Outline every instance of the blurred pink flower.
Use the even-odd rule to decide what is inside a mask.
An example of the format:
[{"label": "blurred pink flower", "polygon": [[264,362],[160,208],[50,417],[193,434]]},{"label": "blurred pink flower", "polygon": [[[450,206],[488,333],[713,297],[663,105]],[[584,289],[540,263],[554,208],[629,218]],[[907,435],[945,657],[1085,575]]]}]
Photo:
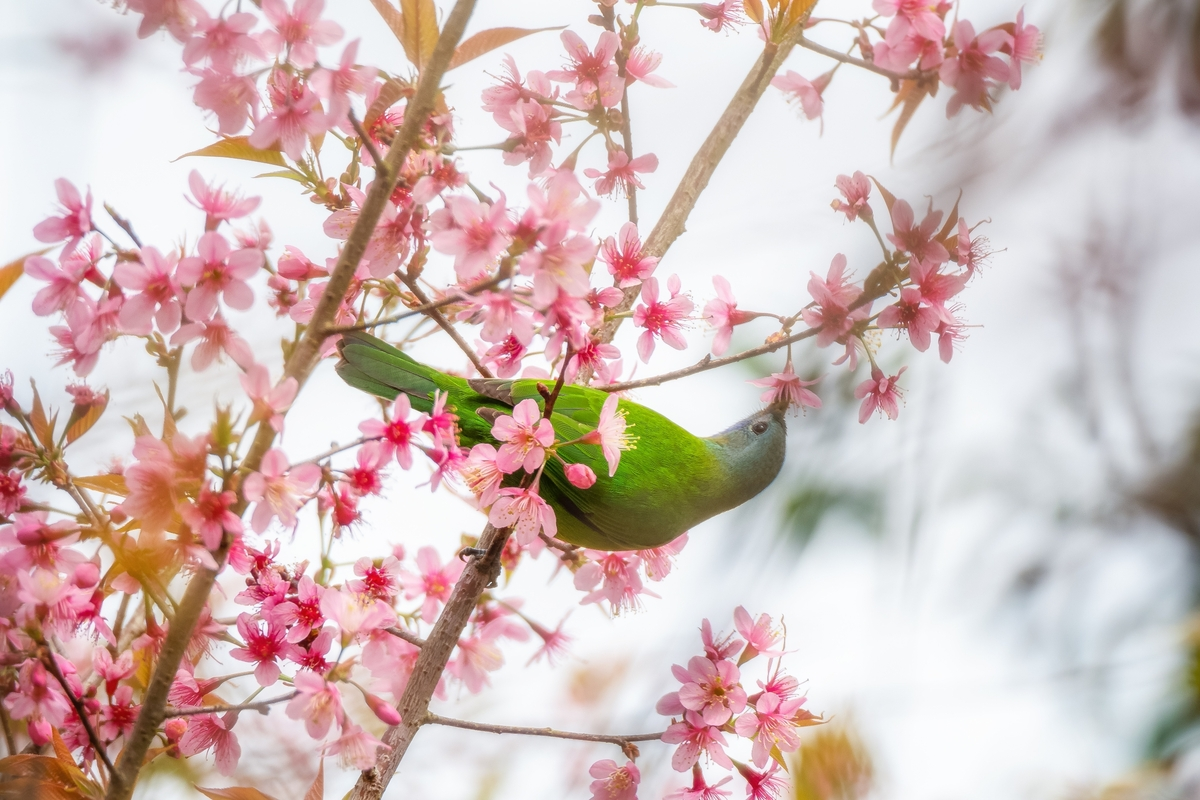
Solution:
[{"label": "blurred pink flower", "polygon": [[343,30],[339,24],[330,20],[320,20],[325,0],[296,0],[293,9],[289,12],[284,0],[262,0],[262,12],[274,29],[259,34],[258,40],[271,54],[279,54],[286,48],[288,62],[301,69],[311,68],[316,63],[316,46],[324,46],[336,43],[343,35]]},{"label": "blurred pink flower", "polygon": [[637,788],[640,782],[640,772],[633,762],[629,762],[619,767],[616,762],[610,759],[605,759],[593,763],[589,769],[589,773],[595,780],[588,786],[592,794],[592,800],[637,800]]},{"label": "blurred pink flower", "polygon": [[902,367],[896,375],[885,377],[884,373],[876,367],[872,369],[871,377],[857,386],[855,390],[855,397],[863,401],[860,407],[859,422],[864,424],[874,411],[879,410],[893,420],[897,418],[899,411],[898,407],[899,391],[895,385],[907,367]]},{"label": "blurred pink flower", "polygon": [[294,527],[296,523],[296,513],[316,490],[321,477],[321,469],[317,464],[305,463],[290,469],[287,455],[279,448],[271,448],[263,458],[260,471],[252,474],[246,478],[243,488],[244,495],[248,501],[257,503],[251,521],[252,528],[259,533],[265,531],[272,519],[278,518],[285,527]]},{"label": "blurred pink flower", "polygon": [[92,199],[90,188],[83,199],[75,186],[64,178],[60,178],[55,181],[56,192],[63,212],[60,216],[52,216],[38,223],[33,230],[34,237],[40,242],[55,243],[67,240],[65,251],[73,250],[84,235],[93,229],[91,218]]}]

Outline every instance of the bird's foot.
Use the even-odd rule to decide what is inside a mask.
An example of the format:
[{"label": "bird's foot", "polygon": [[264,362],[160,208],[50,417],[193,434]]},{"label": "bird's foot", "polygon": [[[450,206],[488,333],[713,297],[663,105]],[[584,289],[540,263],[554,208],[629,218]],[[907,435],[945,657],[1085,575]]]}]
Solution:
[{"label": "bird's foot", "polygon": [[487,551],[483,549],[475,547],[463,547],[458,552],[457,557],[464,562],[472,558],[481,558],[486,555]]}]

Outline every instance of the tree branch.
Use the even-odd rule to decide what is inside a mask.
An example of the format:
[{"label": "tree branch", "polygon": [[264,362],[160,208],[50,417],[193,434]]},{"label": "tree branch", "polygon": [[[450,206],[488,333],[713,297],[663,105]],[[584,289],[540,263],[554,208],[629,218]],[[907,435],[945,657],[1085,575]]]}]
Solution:
[{"label": "tree branch", "polygon": [[218,705],[190,708],[174,708],[165,710],[165,716],[169,718],[209,714],[216,714],[232,711],[255,710],[261,713],[266,713],[271,705],[292,699],[296,695],[295,691],[287,694],[263,700],[234,705]]},{"label": "tree branch", "polygon": [[[474,0],[458,0],[448,18],[415,92],[406,106],[404,121],[373,184],[314,311],[313,317],[284,368],[284,378],[293,377],[302,388],[319,361],[321,348],[377,224],[393,190],[401,168],[415,144],[435,104],[440,83],[474,6]],[[165,718],[166,698],[182,657],[228,553],[232,538],[227,536],[213,555],[219,569],[201,569],[192,578],[168,631],[144,697],[142,709],[117,763],[117,771],[106,795],[106,800],[128,800],[157,730]],[[242,466],[242,474],[256,471],[277,435],[270,425],[261,422]],[[248,504],[242,495],[233,512],[240,514]]]},{"label": "tree branch", "polygon": [[496,275],[465,288],[460,289],[449,295],[439,300],[426,302],[407,311],[371,322],[352,325],[330,327],[325,330],[328,335],[365,330],[396,322],[461,302],[467,298],[483,291],[493,288],[511,277],[511,270],[507,274],[503,270]]},{"label": "tree branch", "polygon": [[559,731],[548,727],[540,728],[498,725],[474,722],[444,717],[433,713],[427,713],[424,719],[424,723],[497,734],[510,734],[615,744],[622,747],[630,743],[660,740],[664,732],[623,735],[609,735]]},{"label": "tree branch", "polygon": [[478,356],[453,325],[435,306],[421,288],[417,281],[404,272],[399,273],[401,279],[422,304],[429,307],[425,313],[433,319],[451,338],[461,349],[481,376],[489,379],[494,377]]},{"label": "tree branch", "polygon": [[426,640],[411,632],[397,626],[392,626],[385,629],[387,633],[392,635],[417,647],[422,647],[426,644]]},{"label": "tree branch", "polygon": [[40,659],[53,675],[62,688],[81,723],[97,756],[106,766],[110,780],[116,780],[116,769],[109,757],[107,750],[93,726],[81,699],[77,698],[68,683],[57,663],[53,652],[44,640],[38,642],[41,652]]},{"label": "tree branch", "polygon": [[873,63],[824,46],[807,39],[801,36],[797,42],[799,46],[843,63],[859,67],[897,81],[902,80],[915,80],[923,76],[922,72],[916,70],[905,73],[897,73],[880,67]]}]

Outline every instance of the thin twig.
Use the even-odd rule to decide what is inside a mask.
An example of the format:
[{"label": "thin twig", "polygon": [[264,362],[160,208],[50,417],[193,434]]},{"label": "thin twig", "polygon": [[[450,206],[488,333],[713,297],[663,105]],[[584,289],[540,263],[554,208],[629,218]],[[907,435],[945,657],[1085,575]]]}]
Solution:
[{"label": "thin twig", "polygon": [[826,56],[839,62],[859,67],[895,80],[914,80],[923,77],[923,72],[916,70],[905,73],[897,73],[880,67],[869,61],[852,56],[816,43],[801,36],[797,42],[799,46]]},{"label": "thin twig", "polygon": [[118,214],[114,208],[107,202],[103,206],[105,210],[114,221],[127,235],[139,249],[143,247],[142,242],[133,230],[131,222],[127,219]]},{"label": "thin twig", "polygon": [[383,158],[377,149],[374,143],[364,129],[352,110],[347,112],[348,117],[358,136],[362,145],[367,149],[372,158],[377,170],[385,163]]},{"label": "thin twig", "polygon": [[468,297],[495,287],[512,276],[510,271],[507,275],[502,271],[495,276],[458,290],[442,299],[428,302],[401,313],[366,323],[343,326],[337,326],[326,328],[326,333],[330,335],[358,331],[363,331],[380,326],[393,323],[461,302]]},{"label": "thin twig", "polygon": [[402,628],[394,626],[383,629],[388,633],[411,644],[418,647],[422,647],[426,644],[426,640]]},{"label": "thin twig", "polygon": [[254,710],[265,714],[272,705],[292,699],[298,692],[293,692],[265,700],[257,701],[234,705],[219,705],[191,708],[167,708],[164,715],[168,718],[222,713],[233,711]]},{"label": "thin twig", "polygon": [[8,714],[2,703],[0,703],[0,727],[2,727],[7,749],[7,756],[18,755],[18,751],[11,728]]},{"label": "thin twig", "polygon": [[591,734],[556,730],[548,727],[540,728],[487,724],[444,717],[433,713],[427,713],[424,719],[424,723],[497,734],[512,734],[615,744],[621,746],[631,743],[660,740],[664,732],[622,735]]},{"label": "thin twig", "polygon": [[44,640],[38,641],[40,651],[40,659],[53,675],[62,688],[87,734],[90,742],[98,758],[103,762],[112,781],[118,780],[116,769],[107,752],[106,748],[94,728],[81,699],[77,698],[68,683],[57,663],[53,651]]},{"label": "thin twig", "polygon": [[432,306],[424,313],[431,318],[445,331],[464,353],[481,376],[489,379],[494,377],[478,356],[453,325],[437,308],[433,307],[430,300],[417,281],[404,272],[400,272],[399,276],[412,293],[420,300],[423,305]]}]

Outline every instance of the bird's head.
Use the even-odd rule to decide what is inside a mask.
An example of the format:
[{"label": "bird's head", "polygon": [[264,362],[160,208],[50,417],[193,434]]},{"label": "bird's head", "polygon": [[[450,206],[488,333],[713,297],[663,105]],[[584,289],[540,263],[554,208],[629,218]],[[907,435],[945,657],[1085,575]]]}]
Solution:
[{"label": "bird's head", "polygon": [[773,405],[746,418],[709,440],[717,449],[718,457],[727,468],[730,476],[743,495],[741,503],[760,492],[775,479],[783,464],[786,447],[786,425],[784,417],[785,407]]}]

